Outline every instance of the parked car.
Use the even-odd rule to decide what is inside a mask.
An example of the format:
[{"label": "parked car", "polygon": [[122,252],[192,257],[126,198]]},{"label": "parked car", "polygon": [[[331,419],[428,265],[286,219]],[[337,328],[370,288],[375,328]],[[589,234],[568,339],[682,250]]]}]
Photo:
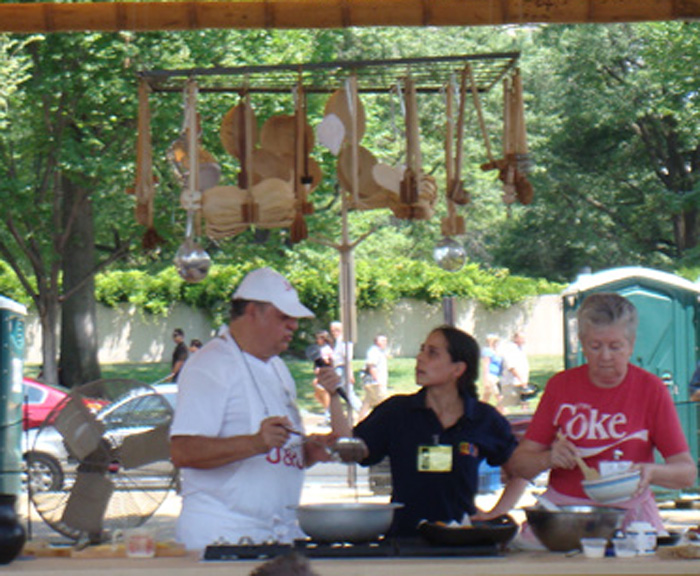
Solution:
[{"label": "parked car", "polygon": [[[71,391],[61,386],[55,386],[43,383],[24,376],[23,381],[23,431],[41,426],[54,409],[58,408]],[[108,403],[103,400],[84,397],[83,402],[92,412],[97,412]],[[54,416],[59,412],[57,410]]]},{"label": "parked car", "polygon": [[[134,388],[116,400],[104,406],[97,412],[95,419],[104,426],[104,439],[109,443],[112,453],[116,453],[126,437],[144,432],[157,426],[169,423],[172,417],[177,393],[177,384],[168,383]],[[67,449],[63,436],[57,429],[50,426],[30,429],[23,436],[23,452],[33,492],[55,491],[67,488],[74,478],[79,462]],[[109,464],[109,472],[115,474],[120,471],[121,465],[118,459]]]},{"label": "parked car", "polygon": [[53,386],[39,382],[24,376],[22,385],[23,391],[23,430],[39,427],[50,413],[69,393],[68,389],[58,386]]}]

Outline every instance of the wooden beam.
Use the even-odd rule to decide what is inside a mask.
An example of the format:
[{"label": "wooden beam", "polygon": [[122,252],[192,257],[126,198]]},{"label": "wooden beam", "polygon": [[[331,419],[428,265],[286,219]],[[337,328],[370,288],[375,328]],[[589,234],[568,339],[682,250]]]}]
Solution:
[{"label": "wooden beam", "polygon": [[211,29],[249,29],[340,28],[356,26],[469,26],[538,23],[601,23],[688,20],[700,19],[700,0],[232,0],[228,2],[158,2],[0,3],[0,32],[22,33],[132,30],[137,31]]}]

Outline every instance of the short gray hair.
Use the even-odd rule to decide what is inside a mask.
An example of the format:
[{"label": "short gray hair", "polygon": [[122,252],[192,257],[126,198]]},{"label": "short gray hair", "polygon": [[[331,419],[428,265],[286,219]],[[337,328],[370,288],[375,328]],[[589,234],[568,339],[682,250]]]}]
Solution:
[{"label": "short gray hair", "polygon": [[638,313],[636,307],[626,298],[616,293],[601,292],[588,295],[584,300],[577,313],[579,339],[583,339],[585,331],[588,327],[605,327],[622,324],[630,343],[635,341],[638,324]]}]

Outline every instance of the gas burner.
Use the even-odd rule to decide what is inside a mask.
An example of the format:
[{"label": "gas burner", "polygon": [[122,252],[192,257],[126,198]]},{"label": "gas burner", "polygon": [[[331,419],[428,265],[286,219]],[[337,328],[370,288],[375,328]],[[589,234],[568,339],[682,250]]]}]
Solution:
[{"label": "gas burner", "polygon": [[292,544],[269,543],[265,544],[213,544],[206,547],[203,559],[212,561],[239,560],[276,557],[294,551],[307,557],[320,558],[367,558],[390,557],[443,557],[498,556],[502,551],[498,545],[448,546],[431,544],[421,538],[399,538],[360,543],[322,543],[309,540],[297,540]]},{"label": "gas burner", "polygon": [[214,543],[206,547],[203,556],[203,560],[214,561],[240,560],[266,558],[273,558],[288,553],[292,548],[291,544],[273,543],[256,544],[248,543],[231,544],[223,543],[224,544]]},{"label": "gas burner", "polygon": [[310,540],[295,540],[294,545],[294,550],[308,557],[380,557],[395,556],[395,549],[391,542],[386,540],[382,540],[370,542],[360,543],[339,542],[335,543],[321,543]]}]

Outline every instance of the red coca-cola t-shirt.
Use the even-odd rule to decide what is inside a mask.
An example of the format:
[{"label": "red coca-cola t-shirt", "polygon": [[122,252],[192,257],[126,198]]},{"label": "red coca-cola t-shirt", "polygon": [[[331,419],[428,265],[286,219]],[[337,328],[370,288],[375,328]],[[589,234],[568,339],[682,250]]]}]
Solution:
[{"label": "red coca-cola t-shirt", "polygon": [[[535,442],[549,446],[553,443],[559,430],[578,448],[580,454],[589,466],[599,469],[598,463],[602,460],[614,460],[614,451],[619,450],[622,454],[618,459],[636,462],[654,462],[653,449],[657,449],[664,458],[688,451],[688,446],[671,397],[662,381],[654,375],[630,363],[625,379],[621,384],[611,389],[597,387],[589,381],[587,365],[560,372],[550,379],[525,437]],[[573,469],[554,468],[550,472],[550,486],[561,493],[576,497],[586,497],[581,485],[582,474],[577,466]]]}]

